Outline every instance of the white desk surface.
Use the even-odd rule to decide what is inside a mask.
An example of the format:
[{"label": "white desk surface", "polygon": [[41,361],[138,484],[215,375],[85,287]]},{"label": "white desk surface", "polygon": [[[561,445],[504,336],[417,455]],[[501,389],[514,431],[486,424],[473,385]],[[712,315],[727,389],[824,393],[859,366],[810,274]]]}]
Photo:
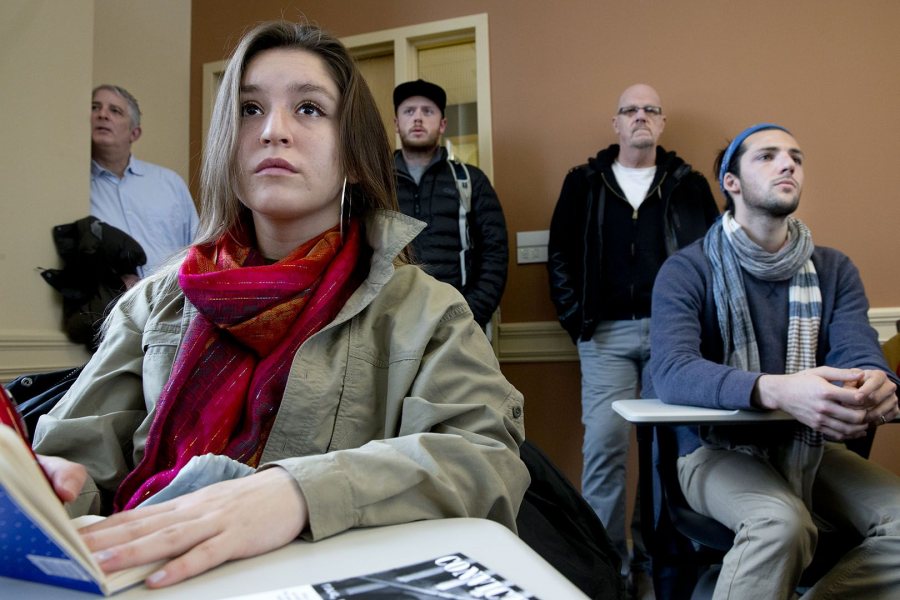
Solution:
[{"label": "white desk surface", "polygon": [[762,411],[724,410],[682,405],[666,404],[658,399],[635,399],[613,401],[612,409],[629,422],[638,424],[645,423],[729,423],[790,420],[794,417],[781,411]]},{"label": "white desk surface", "polygon": [[[586,596],[508,529],[494,522],[481,519],[460,518],[424,521],[386,527],[351,530],[330,538],[313,543],[298,541],[264,555],[225,564],[202,575],[168,588],[149,590],[141,585],[111,596],[117,600],[211,600],[351,577],[413,563],[455,552],[462,552],[543,600],[586,600]],[[0,599],[33,598],[43,600],[84,600],[103,597],[50,586],[0,577]]]}]

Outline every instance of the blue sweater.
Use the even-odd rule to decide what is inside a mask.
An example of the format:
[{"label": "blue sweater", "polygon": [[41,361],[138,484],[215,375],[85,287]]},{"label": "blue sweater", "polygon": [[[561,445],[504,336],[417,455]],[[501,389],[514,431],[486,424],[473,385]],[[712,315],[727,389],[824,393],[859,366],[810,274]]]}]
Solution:
[{"label": "blue sweater", "polygon": [[[726,409],[752,409],[751,396],[757,378],[763,374],[784,374],[787,337],[789,280],[778,282],[762,281],[745,272],[743,278],[760,354],[761,373],[744,371],[722,364],[723,351],[712,288],[711,268],[699,240],[674,255],[663,265],[655,283],[652,300],[651,361],[645,375],[643,397],[659,397],[663,402]],[[847,256],[832,248],[816,247],[812,257],[818,275],[822,299],[822,318],[816,358],[817,364],[843,368],[882,369],[896,382],[900,382],[887,366],[875,332],[867,320],[868,303],[858,271]],[[790,435],[791,424],[779,424],[729,427],[729,436],[735,444],[777,445]],[[701,445],[697,427],[676,427],[680,455],[687,455]]]}]

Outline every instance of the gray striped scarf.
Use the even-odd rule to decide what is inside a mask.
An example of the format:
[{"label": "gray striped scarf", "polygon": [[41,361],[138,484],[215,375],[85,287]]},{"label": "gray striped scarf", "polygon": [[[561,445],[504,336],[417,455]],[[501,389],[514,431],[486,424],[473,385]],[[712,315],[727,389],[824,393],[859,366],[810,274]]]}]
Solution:
[{"label": "gray striped scarf", "polygon": [[[712,226],[704,239],[704,252],[711,264],[713,276],[713,291],[724,349],[724,363],[751,372],[760,372],[759,353],[743,282],[742,269],[763,281],[783,281],[790,278],[788,339],[785,372],[789,374],[816,366],[816,352],[821,316],[821,294],[815,269],[811,257],[814,248],[809,229],[793,216],[788,218],[788,240],[784,247],[774,254],[767,252],[750,239],[728,211],[720,221]],[[768,459],[787,480],[796,494],[810,507],[812,484],[823,453],[823,435],[798,422],[791,443],[768,452]],[[731,447],[716,432],[716,428],[710,428],[704,435],[704,444],[716,447]]]}]

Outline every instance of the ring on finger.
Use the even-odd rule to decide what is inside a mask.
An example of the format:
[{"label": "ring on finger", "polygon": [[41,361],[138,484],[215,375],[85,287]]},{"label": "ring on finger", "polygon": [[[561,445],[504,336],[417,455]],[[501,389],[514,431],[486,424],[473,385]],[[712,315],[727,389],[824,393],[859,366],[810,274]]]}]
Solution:
[{"label": "ring on finger", "polygon": [[881,424],[883,425],[887,423],[886,419],[884,415],[881,415],[880,418]]}]

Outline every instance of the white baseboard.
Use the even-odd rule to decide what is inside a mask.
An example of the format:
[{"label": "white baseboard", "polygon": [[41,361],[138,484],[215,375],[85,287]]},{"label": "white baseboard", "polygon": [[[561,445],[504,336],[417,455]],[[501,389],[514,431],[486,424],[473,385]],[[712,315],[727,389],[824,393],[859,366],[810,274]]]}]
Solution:
[{"label": "white baseboard", "polygon": [[542,321],[537,322],[503,323],[499,324],[498,349],[498,357],[501,362],[565,362],[578,360],[578,354],[576,348],[568,334],[561,326],[558,321]]},{"label": "white baseboard", "polygon": [[874,308],[870,309],[868,314],[870,323],[878,333],[879,341],[882,343],[900,331],[900,307],[887,307],[883,308]]},{"label": "white baseboard", "polygon": [[[557,362],[578,361],[577,351],[568,334],[557,321],[543,321],[539,322],[505,323],[499,324],[498,357],[501,362]],[[880,341],[885,341],[897,332],[897,322],[900,318],[900,307],[870,308],[869,315],[870,324],[877,330]]]},{"label": "white baseboard", "polygon": [[70,342],[61,331],[2,331],[0,335],[0,382],[7,382],[23,374],[51,371],[81,365],[89,359],[90,355],[84,347]]}]

